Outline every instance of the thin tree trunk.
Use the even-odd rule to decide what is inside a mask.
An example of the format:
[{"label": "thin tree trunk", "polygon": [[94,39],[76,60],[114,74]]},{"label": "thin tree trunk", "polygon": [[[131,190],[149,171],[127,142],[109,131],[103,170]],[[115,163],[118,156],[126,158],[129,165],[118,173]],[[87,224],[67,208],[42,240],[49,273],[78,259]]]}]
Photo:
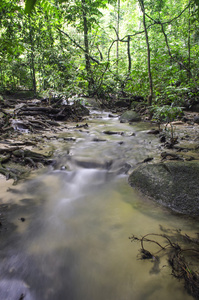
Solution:
[{"label": "thin tree trunk", "polygon": [[50,39],[50,46],[53,47],[54,41],[53,35],[52,32],[52,26],[50,24],[49,18],[47,13],[46,11],[45,15],[47,26]]},{"label": "thin tree trunk", "polygon": [[151,71],[151,67],[150,50],[150,46],[149,41],[147,28],[146,23],[145,13],[144,0],[139,0],[140,5],[143,15],[143,24],[144,28],[145,36],[147,47],[147,60],[148,70],[149,86],[150,86],[148,98],[148,105],[150,106],[152,105],[153,93],[153,83]]},{"label": "thin tree trunk", "polygon": [[120,23],[120,19],[119,21],[120,17],[120,0],[117,0],[117,30],[116,28],[117,33],[117,37],[116,50],[116,55],[117,63],[116,61],[117,65],[117,71],[118,73],[118,69],[119,53],[119,39]]},{"label": "thin tree trunk", "polygon": [[88,31],[88,24],[86,12],[85,6],[86,6],[85,0],[82,0],[82,6],[83,22],[84,34],[84,38],[85,56],[86,69],[88,80],[89,90],[89,94],[92,90],[92,89],[94,82],[92,76],[90,60],[89,51]]},{"label": "thin tree trunk", "polygon": [[130,45],[130,36],[128,36],[127,44],[127,48],[128,60],[128,70],[130,73],[131,69],[131,60]]},{"label": "thin tree trunk", "polygon": [[[190,20],[190,4],[189,6],[189,11],[188,26],[188,67],[189,71],[191,70],[191,66],[190,61],[191,63],[191,58],[190,43],[190,25],[191,27]],[[190,75],[190,71],[189,73],[189,82],[191,77]],[[188,2],[190,3],[190,1]]]},{"label": "thin tree trunk", "polygon": [[30,62],[31,60],[30,67],[32,77],[32,81],[34,94],[36,96],[37,91],[36,86],[36,82],[35,69],[34,52],[34,43],[32,33],[32,28],[30,19],[30,15],[29,18],[29,34],[31,50]]}]

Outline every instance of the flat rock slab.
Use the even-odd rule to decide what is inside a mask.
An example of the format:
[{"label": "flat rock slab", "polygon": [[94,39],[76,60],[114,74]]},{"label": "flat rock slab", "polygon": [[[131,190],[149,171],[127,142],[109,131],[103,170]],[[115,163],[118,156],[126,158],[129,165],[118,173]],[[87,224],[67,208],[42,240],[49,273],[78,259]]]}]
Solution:
[{"label": "flat rock slab", "polygon": [[129,183],[131,186],[136,188],[146,195],[153,199],[159,203],[171,209],[176,212],[195,217],[199,215],[199,161],[168,161],[170,162],[152,164],[144,165],[144,164],[139,166],[133,171],[129,177]]}]

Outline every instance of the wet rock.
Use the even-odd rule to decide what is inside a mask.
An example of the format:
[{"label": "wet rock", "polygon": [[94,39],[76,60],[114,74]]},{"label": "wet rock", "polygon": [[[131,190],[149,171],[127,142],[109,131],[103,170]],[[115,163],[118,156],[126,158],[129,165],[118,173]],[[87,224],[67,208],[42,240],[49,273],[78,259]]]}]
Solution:
[{"label": "wet rock", "polygon": [[182,160],[180,161],[184,160],[183,157],[175,153],[169,152],[162,152],[161,154],[162,160],[166,160],[164,159],[171,160]]},{"label": "wet rock", "polygon": [[129,110],[129,111],[124,112],[120,117],[119,119],[121,123],[134,122],[142,121],[141,120],[141,118],[139,114],[133,110]]},{"label": "wet rock", "polygon": [[149,162],[153,160],[153,157],[148,157],[144,159],[142,163],[146,163]]},{"label": "wet rock", "polygon": [[161,135],[160,138],[160,143],[165,143],[166,141],[166,136],[165,135]]},{"label": "wet rock", "polygon": [[193,120],[195,124],[196,123],[199,124],[199,116],[195,116]]},{"label": "wet rock", "polygon": [[25,222],[25,218],[23,217],[22,216],[19,220],[23,222]]},{"label": "wet rock", "polygon": [[109,114],[108,117],[111,118],[116,118],[118,116],[111,114]]},{"label": "wet rock", "polygon": [[146,133],[149,134],[155,134],[153,135],[158,134],[160,133],[160,130],[156,129],[152,129]]},{"label": "wet rock", "polygon": [[105,139],[93,138],[93,140],[91,141],[98,142],[102,142],[107,141]]},{"label": "wet rock", "polygon": [[118,135],[116,134],[123,135],[124,133],[125,132],[120,132],[112,131],[106,130],[108,131],[103,131],[104,134],[111,135]]},{"label": "wet rock", "polygon": [[153,199],[159,203],[171,209],[176,212],[191,216],[198,217],[199,215],[199,187],[198,183],[199,171],[199,161],[168,161],[170,162],[151,164],[144,164],[140,165],[133,171],[129,177],[129,183],[131,186],[136,188],[146,195]]},{"label": "wet rock", "polygon": [[106,169],[108,170],[107,177],[109,180],[112,176],[119,175],[128,174],[129,170],[131,169],[131,165],[127,163],[120,161],[115,161],[111,162],[111,164],[107,165]]},{"label": "wet rock", "polygon": [[113,163],[110,161],[103,163],[95,161],[86,161],[74,160],[75,164],[80,167],[87,169],[95,169],[99,168],[103,169],[106,168],[104,169],[109,169],[111,164]]},{"label": "wet rock", "polygon": [[79,126],[77,123],[76,128],[88,128],[89,127],[87,123],[86,124],[80,125]]}]

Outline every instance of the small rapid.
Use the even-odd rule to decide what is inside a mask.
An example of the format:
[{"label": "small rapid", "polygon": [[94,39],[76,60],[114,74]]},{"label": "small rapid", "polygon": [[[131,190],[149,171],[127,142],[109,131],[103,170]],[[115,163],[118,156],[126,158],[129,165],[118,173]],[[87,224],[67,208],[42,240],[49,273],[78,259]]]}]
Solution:
[{"label": "small rapid", "polygon": [[[6,203],[2,205],[2,214],[6,214],[7,228],[1,230],[0,237],[1,241],[0,260],[0,299],[5,300],[116,300],[152,300],[156,299],[167,300],[189,300],[194,299],[183,289],[183,283],[171,276],[171,270],[164,256],[155,270],[151,261],[142,261],[138,259],[140,245],[129,241],[129,235],[134,234],[140,236],[149,233],[160,233],[162,228],[179,229],[191,235],[199,230],[197,222],[173,214],[165,208],[140,195],[128,185],[128,174],[140,162],[147,157],[155,157],[157,151],[158,143],[155,137],[145,134],[150,125],[143,123],[131,125],[119,123],[118,118],[110,118],[106,112],[94,112],[88,121],[88,128],[79,128],[71,124],[69,128],[61,134],[59,139],[50,140],[55,149],[55,158],[57,165],[36,173],[25,182],[3,194],[6,198]],[[118,133],[111,135],[104,134],[108,130]],[[67,137],[74,137],[70,141],[64,141]]]}]

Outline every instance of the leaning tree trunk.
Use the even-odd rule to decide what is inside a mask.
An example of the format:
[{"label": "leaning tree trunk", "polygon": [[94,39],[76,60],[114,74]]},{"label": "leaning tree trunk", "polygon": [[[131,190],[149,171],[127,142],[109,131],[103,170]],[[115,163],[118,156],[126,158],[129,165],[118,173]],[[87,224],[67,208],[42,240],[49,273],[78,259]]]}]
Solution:
[{"label": "leaning tree trunk", "polygon": [[145,12],[144,0],[139,0],[139,2],[143,15],[143,24],[144,28],[145,36],[147,47],[147,60],[148,70],[149,86],[150,86],[148,98],[148,105],[150,106],[152,105],[153,91],[153,83],[151,71],[151,65],[150,52],[150,48],[148,34],[146,23]]}]

